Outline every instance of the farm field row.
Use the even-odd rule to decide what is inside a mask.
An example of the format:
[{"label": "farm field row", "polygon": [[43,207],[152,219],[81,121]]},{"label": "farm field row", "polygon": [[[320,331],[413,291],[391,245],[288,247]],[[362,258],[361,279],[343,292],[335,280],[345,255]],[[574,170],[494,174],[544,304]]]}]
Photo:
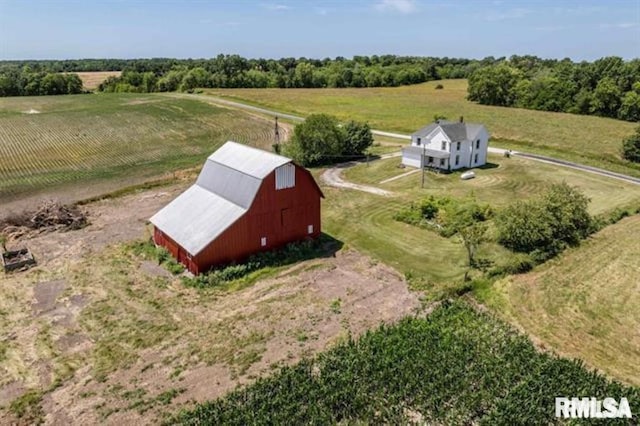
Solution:
[{"label": "farm field row", "polygon": [[148,178],[199,164],[222,143],[231,139],[265,148],[270,147],[272,139],[271,123],[246,113],[213,107],[194,100],[184,99],[171,99],[157,95],[109,94],[27,98],[0,98],[0,201],[69,184],[85,185],[102,181]]},{"label": "farm field row", "polygon": [[[484,123],[490,131],[495,146],[540,153],[633,175],[640,176],[640,167],[620,159],[621,140],[633,132],[634,124],[617,120],[597,117],[480,105],[466,100],[467,80],[445,80],[395,88],[331,89],[206,89],[207,94],[229,98],[284,112],[305,116],[314,113],[326,113],[335,115],[343,120],[355,119],[369,122],[373,128],[409,134],[433,120],[434,114],[443,115],[454,121],[463,116],[466,121]],[[435,90],[436,84],[442,84],[445,89]]]}]

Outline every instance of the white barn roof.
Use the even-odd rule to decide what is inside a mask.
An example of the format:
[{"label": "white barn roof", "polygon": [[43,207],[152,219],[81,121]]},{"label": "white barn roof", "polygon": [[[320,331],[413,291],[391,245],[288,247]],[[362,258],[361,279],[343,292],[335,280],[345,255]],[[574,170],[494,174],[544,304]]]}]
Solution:
[{"label": "white barn roof", "polygon": [[291,162],[288,158],[234,142],[229,141],[208,158],[195,184],[153,216],[149,221],[191,254],[196,255],[243,215],[250,207],[259,189],[263,179],[278,167]]}]

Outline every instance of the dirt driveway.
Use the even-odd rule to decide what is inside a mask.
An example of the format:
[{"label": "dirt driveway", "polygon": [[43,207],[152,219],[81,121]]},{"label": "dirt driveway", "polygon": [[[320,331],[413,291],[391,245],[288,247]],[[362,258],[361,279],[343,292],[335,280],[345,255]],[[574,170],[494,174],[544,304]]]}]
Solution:
[{"label": "dirt driveway", "polygon": [[409,292],[403,278],[394,270],[355,251],[345,248],[332,257],[314,259],[283,268],[247,287],[232,291],[200,290],[187,287],[160,266],[133,253],[126,242],[150,237],[145,220],[184,189],[184,185],[177,185],[87,205],[91,225],[79,231],[39,235],[22,243],[32,249],[40,265],[28,272],[0,277],[0,408],[0,423],[30,423],[40,420],[49,425],[88,424],[155,424],[178,409],[222,395],[239,384],[247,383],[277,367],[314,354],[343,339],[357,335],[384,322],[392,322],[420,309],[419,295]]}]

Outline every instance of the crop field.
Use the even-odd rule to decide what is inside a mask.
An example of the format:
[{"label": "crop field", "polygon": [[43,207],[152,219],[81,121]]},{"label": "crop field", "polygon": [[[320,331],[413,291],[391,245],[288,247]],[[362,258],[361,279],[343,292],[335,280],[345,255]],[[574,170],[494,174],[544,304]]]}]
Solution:
[{"label": "crop field", "polygon": [[558,395],[594,395],[601,399],[606,396],[627,397],[634,413],[640,408],[640,389],[623,386],[587,371],[579,363],[537,352],[531,342],[488,315],[479,314],[461,302],[437,307],[427,319],[407,318],[394,326],[381,328],[365,335],[358,341],[350,340],[316,357],[283,369],[273,376],[183,414],[172,421],[184,425],[203,424],[243,425],[248,424],[553,424],[556,420],[554,398]]},{"label": "crop field", "polygon": [[620,380],[640,386],[640,370],[638,366],[640,359],[640,277],[638,236],[640,232],[640,216],[636,215],[606,228],[578,247],[568,251],[558,258],[543,265],[524,275],[511,277],[498,282],[493,288],[481,290],[479,297],[546,347],[566,356],[576,357]]},{"label": "crop field", "polygon": [[[491,145],[540,153],[640,176],[640,167],[620,159],[621,140],[633,132],[635,124],[617,120],[597,117],[480,105],[466,100],[467,80],[445,80],[395,88],[327,89],[206,89],[208,94],[240,100],[281,111],[305,116],[312,113],[326,113],[335,115],[343,120],[355,119],[367,121],[376,129],[406,133],[411,133],[433,120],[435,114],[443,115],[455,121],[462,115],[466,121],[484,123],[493,137]],[[443,84],[444,90],[434,90],[436,84]]]},{"label": "crop field", "polygon": [[97,94],[54,97],[0,98],[0,200],[17,198],[36,191],[48,190],[67,184],[75,184],[85,187],[101,182],[131,183],[199,164],[220,145],[227,140],[234,140],[266,148],[272,144],[272,123],[245,113],[219,108],[194,100],[169,98],[151,94]]},{"label": "crop field", "polygon": [[99,84],[106,80],[109,77],[115,76],[116,77],[120,76],[123,73],[120,71],[99,71],[95,72],[75,72],[80,78],[82,80],[84,89],[93,90],[97,88]]}]

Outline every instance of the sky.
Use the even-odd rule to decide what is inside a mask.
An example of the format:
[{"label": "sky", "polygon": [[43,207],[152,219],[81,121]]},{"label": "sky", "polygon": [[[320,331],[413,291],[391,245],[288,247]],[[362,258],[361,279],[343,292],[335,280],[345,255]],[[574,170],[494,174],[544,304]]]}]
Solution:
[{"label": "sky", "polygon": [[147,58],[151,57],[208,58],[221,54],[237,54],[251,58],[305,57],[310,58],[382,54],[476,58],[531,54],[546,58],[570,58],[577,61],[615,55],[628,59],[640,57],[640,0],[449,0],[235,0],[153,0],[0,0],[0,59]]}]

